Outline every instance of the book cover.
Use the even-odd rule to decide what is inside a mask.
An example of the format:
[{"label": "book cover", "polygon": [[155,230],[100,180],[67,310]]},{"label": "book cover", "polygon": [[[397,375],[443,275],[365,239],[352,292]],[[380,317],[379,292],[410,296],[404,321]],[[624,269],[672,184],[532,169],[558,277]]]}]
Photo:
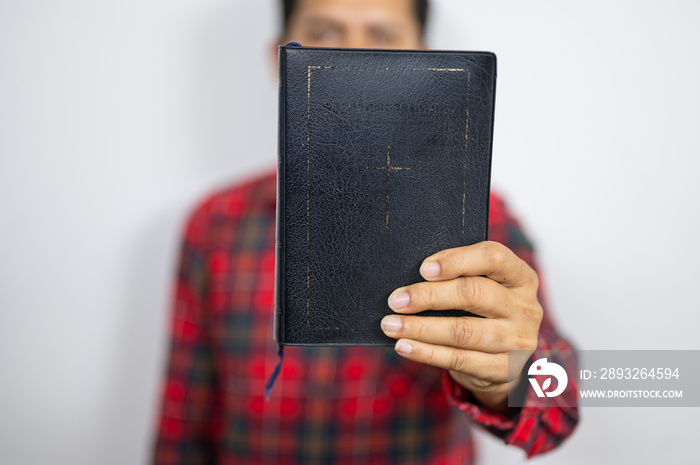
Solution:
[{"label": "book cover", "polygon": [[[440,250],[472,244],[487,239],[493,117],[496,73],[496,55],[484,52],[399,51],[310,48],[283,45],[279,51],[279,136],[275,319],[275,339],[282,345],[391,345],[395,342],[381,333],[380,320],[390,312],[387,298],[395,288],[422,281],[418,268],[426,257]],[[422,313],[433,315],[466,315],[458,310]]]}]

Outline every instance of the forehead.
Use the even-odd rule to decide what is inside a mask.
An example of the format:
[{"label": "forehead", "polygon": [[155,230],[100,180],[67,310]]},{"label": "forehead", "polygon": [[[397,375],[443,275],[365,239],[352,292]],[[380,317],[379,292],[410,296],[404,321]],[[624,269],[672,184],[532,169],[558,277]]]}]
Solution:
[{"label": "forehead", "polygon": [[298,0],[292,17],[319,16],[332,16],[349,20],[353,19],[411,21],[417,20],[413,5],[414,0]]}]

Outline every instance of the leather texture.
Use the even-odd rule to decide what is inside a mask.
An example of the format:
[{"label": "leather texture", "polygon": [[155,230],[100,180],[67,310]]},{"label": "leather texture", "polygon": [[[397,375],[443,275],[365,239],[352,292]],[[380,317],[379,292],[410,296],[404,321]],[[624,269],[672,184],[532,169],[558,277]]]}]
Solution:
[{"label": "leather texture", "polygon": [[[487,239],[493,117],[497,58],[490,52],[397,51],[329,49],[284,46],[280,48],[279,135],[275,338],[281,345],[391,345],[395,342],[381,333],[380,320],[391,312],[386,302],[393,289],[423,280],[418,272],[423,259],[439,250],[471,244]],[[466,315],[456,311],[424,312],[433,315]]]}]

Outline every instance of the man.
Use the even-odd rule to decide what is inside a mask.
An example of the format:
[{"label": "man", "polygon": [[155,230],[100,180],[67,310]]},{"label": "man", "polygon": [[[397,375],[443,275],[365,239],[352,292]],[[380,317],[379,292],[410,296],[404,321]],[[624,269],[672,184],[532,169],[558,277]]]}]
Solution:
[{"label": "man", "polygon": [[[531,247],[501,201],[491,196],[490,242],[440,252],[424,260],[420,272],[427,281],[400,288],[392,293],[387,304],[395,313],[382,320],[382,330],[397,341],[395,351],[364,347],[322,348],[288,347],[282,371],[269,403],[262,398],[265,380],[276,363],[276,346],[272,339],[273,306],[275,181],[273,173],[212,195],[197,207],[187,225],[179,266],[172,329],[172,344],[155,455],[157,464],[232,463],[345,463],[349,464],[440,463],[468,463],[474,458],[469,423],[478,423],[507,442],[523,448],[529,456],[552,449],[573,431],[579,417],[576,408],[544,408],[534,393],[529,391],[523,409],[507,409],[507,389],[524,384],[520,373],[526,362],[547,350],[571,349],[557,334],[542,307],[543,296],[534,267]],[[281,44],[291,39],[309,46],[365,48],[422,48],[427,3],[419,0],[299,0],[283,2],[285,16]],[[427,309],[439,310],[462,308],[485,318],[423,318],[411,314]],[[508,369],[509,350],[524,350],[519,366]],[[575,398],[575,383],[571,382],[562,396],[570,401]],[[575,370],[574,360],[555,359],[570,371]]]}]

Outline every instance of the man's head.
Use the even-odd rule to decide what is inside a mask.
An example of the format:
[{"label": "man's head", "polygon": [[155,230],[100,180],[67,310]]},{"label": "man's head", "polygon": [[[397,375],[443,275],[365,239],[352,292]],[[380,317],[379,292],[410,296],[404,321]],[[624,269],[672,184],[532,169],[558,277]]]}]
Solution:
[{"label": "man's head", "polygon": [[428,0],[282,0],[283,18],[281,42],[293,40],[307,46],[355,48],[423,48],[423,36],[427,18]]}]

